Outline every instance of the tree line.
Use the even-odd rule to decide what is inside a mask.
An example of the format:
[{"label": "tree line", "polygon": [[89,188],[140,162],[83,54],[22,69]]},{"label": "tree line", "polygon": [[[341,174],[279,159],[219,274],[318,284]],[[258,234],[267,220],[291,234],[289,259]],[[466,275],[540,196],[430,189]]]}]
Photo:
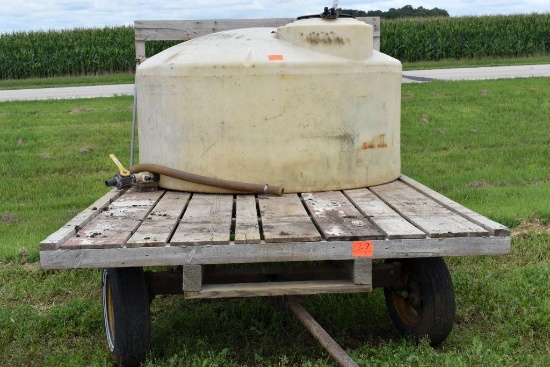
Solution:
[{"label": "tree line", "polygon": [[377,16],[381,18],[388,19],[406,18],[415,17],[449,17],[449,14],[446,10],[437,8],[429,9],[424,8],[420,5],[417,9],[410,5],[407,5],[399,9],[391,8],[386,12],[379,10],[370,11],[366,12],[361,10],[343,9],[339,9],[340,14],[348,14],[357,17]]}]

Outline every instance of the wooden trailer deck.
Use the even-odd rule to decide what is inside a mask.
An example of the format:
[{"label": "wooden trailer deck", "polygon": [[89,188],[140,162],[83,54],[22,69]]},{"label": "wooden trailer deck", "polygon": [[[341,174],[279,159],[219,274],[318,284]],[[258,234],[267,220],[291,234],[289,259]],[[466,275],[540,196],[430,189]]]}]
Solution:
[{"label": "wooden trailer deck", "polygon": [[360,189],[314,193],[286,194],[281,197],[254,195],[211,195],[161,190],[141,193],[131,189],[124,191],[113,190],[87,208],[40,244],[41,267],[47,269],[96,268],[286,262],[329,260],[364,260],[396,258],[504,254],[510,252],[510,231],[506,227],[470,210],[417,182],[402,175],[398,180],[387,184]]}]

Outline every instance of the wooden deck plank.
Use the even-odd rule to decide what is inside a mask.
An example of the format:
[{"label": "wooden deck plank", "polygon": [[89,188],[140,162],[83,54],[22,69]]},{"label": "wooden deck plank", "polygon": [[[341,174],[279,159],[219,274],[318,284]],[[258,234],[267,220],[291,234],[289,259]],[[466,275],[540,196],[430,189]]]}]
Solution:
[{"label": "wooden deck plank", "polygon": [[120,206],[116,207],[111,204],[101,213],[98,215],[104,218],[110,218],[115,221],[118,220],[141,220],[146,217],[146,216],[150,210],[150,206]]},{"label": "wooden deck plank", "polygon": [[[140,63],[146,60],[145,41],[164,40],[187,40],[217,32],[242,28],[261,27],[281,27],[296,20],[293,18],[269,18],[265,19],[220,19],[198,20],[136,20],[134,23],[135,39],[136,59]],[[378,51],[380,50],[380,17],[358,17],[357,19],[373,26],[373,48]]]},{"label": "wooden deck plank", "polygon": [[339,191],[331,191],[327,192],[303,193],[302,197],[311,214],[313,219],[322,233],[323,237],[329,240],[379,239],[383,239],[384,235],[358,211],[352,203]]},{"label": "wooden deck plank", "polygon": [[177,224],[180,217],[191,195],[190,193],[184,192],[167,191],[137,230],[128,241],[126,245],[128,247],[157,246],[162,246],[166,245]]},{"label": "wooden deck plank", "polygon": [[433,200],[457,214],[458,214],[489,231],[494,236],[510,236],[510,230],[506,227],[484,216],[469,209],[420,183],[406,176],[401,175],[400,180],[420,192],[429,197]]},{"label": "wooden deck plank", "polygon": [[271,196],[258,196],[264,237],[266,242],[274,243],[292,241],[317,241],[321,240],[321,236],[306,211],[298,195],[296,194],[285,194],[279,197]]},{"label": "wooden deck plank", "polygon": [[[154,40],[187,40],[217,32],[242,28],[261,27],[280,27],[295,21],[295,18],[267,18],[263,19],[219,19],[197,20],[134,20],[135,40],[151,41]],[[380,37],[380,21],[379,17],[358,17],[357,19],[373,26],[374,37]]]},{"label": "wooden deck plank", "polygon": [[209,285],[203,285],[201,290],[197,292],[184,292],[184,297],[188,299],[203,298],[244,297],[267,296],[294,295],[314,294],[327,293],[344,293],[367,292],[372,291],[372,284],[358,285],[354,284],[351,280],[325,280],[323,281],[300,281],[278,282],[254,283],[213,284]]},{"label": "wooden deck plank", "polygon": [[127,240],[140,224],[140,220],[124,219],[114,220],[111,218],[103,218],[97,217],[81,229],[76,235],[72,237],[59,247],[63,250],[66,249],[95,249],[118,248],[122,248]]},{"label": "wooden deck plank", "polygon": [[423,238],[427,235],[397,213],[370,191],[366,189],[346,190],[344,192],[352,201],[363,215],[367,216],[380,229],[385,233],[388,239],[409,238]]},{"label": "wooden deck plank", "polygon": [[73,236],[60,246],[61,249],[100,248],[116,248],[123,247],[134,231],[135,231],[152,208],[164,193],[164,191],[159,191],[142,193],[129,189],[109,205],[99,214]]},{"label": "wooden deck plank", "polygon": [[54,250],[60,247],[60,245],[76,234],[77,230],[83,227],[104,210],[111,203],[124,193],[124,191],[113,189],[107,193],[73,218],[57,231],[53,233],[40,243],[40,251],[45,251]]},{"label": "wooden deck plank", "polygon": [[218,195],[194,194],[179,225],[176,230],[170,242],[173,245],[221,244],[227,244],[230,240],[230,232],[232,216],[233,199],[233,195]]},{"label": "wooden deck plank", "polygon": [[145,207],[149,208],[155,204],[165,192],[165,190],[161,190],[148,192],[139,192],[132,188],[127,191],[109,206],[109,210],[115,209],[135,207]]},{"label": "wooden deck plank", "polygon": [[370,187],[370,190],[376,194],[397,212],[419,228],[426,232],[431,238],[444,237],[483,236],[489,235],[488,231],[481,227],[452,212],[421,193],[402,182],[398,181],[394,181],[387,184]]},{"label": "wooden deck plank", "polygon": [[261,239],[256,204],[256,199],[254,195],[237,195],[236,200],[236,206],[235,243],[260,243]]}]

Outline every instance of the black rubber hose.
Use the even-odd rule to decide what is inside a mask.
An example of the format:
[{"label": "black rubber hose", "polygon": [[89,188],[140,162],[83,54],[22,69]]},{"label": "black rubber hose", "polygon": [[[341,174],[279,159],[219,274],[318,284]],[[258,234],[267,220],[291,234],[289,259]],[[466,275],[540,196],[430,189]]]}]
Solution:
[{"label": "black rubber hose", "polygon": [[284,188],[276,186],[246,183],[226,180],[208,177],[182,171],[160,165],[144,163],[133,166],[128,169],[133,174],[146,171],[198,184],[225,189],[256,194],[267,194],[271,195],[282,196],[284,192]]}]

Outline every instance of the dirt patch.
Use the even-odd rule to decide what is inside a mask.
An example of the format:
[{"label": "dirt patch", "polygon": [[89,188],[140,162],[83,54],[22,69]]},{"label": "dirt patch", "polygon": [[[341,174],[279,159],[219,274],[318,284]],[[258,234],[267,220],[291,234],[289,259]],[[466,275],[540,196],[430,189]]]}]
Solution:
[{"label": "dirt patch", "polygon": [[18,145],[21,146],[23,146],[27,144],[26,140],[22,139],[21,137],[18,141]]},{"label": "dirt patch", "polygon": [[41,271],[40,262],[31,262],[33,263],[28,263],[24,264],[23,268],[27,271]]},{"label": "dirt patch", "polygon": [[415,95],[411,93],[406,93],[404,96],[405,99],[411,99],[415,98]]},{"label": "dirt patch", "polygon": [[538,235],[543,234],[550,234],[550,223],[544,224],[541,219],[537,218],[531,218],[520,221],[519,225],[518,225],[512,229],[512,236],[521,236],[534,233]]},{"label": "dirt patch", "polygon": [[81,108],[74,108],[67,113],[71,114],[75,114],[89,112],[93,110],[89,108],[79,107]]},{"label": "dirt patch", "polygon": [[51,154],[46,152],[38,154],[39,157],[45,159],[51,159],[53,158]]},{"label": "dirt patch", "polygon": [[24,247],[20,249],[18,253],[18,260],[19,264],[23,265],[28,263],[29,253],[28,249]]},{"label": "dirt patch", "polygon": [[4,213],[0,213],[0,223],[7,225],[10,225],[15,223],[18,221],[18,217],[15,214],[7,212],[2,212]]},{"label": "dirt patch", "polygon": [[92,146],[86,145],[84,146],[78,151],[82,154],[88,153],[93,151],[94,149],[94,147]]},{"label": "dirt patch", "polygon": [[491,185],[485,181],[473,181],[468,184],[468,187],[474,188],[483,187],[489,187],[493,186]]},{"label": "dirt patch", "polygon": [[428,123],[430,122],[429,119],[428,115],[422,115],[421,117],[421,121],[425,122],[423,123]]},{"label": "dirt patch", "polygon": [[483,95],[487,95],[491,92],[489,90],[485,89],[484,89],[480,91],[480,94]]}]

